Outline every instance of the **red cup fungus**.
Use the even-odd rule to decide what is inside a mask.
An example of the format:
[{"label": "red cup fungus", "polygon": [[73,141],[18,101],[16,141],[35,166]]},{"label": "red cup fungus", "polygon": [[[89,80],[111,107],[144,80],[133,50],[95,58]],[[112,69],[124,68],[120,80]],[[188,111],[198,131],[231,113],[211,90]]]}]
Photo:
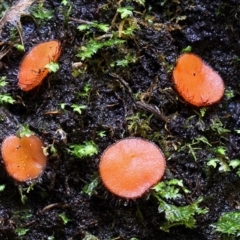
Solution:
[{"label": "red cup fungus", "polygon": [[43,152],[43,142],[36,136],[32,135],[28,137],[26,136],[19,138],[16,136],[12,135],[5,138],[2,144],[2,150],[1,148],[2,156],[3,160],[7,171],[10,176],[16,180],[20,182],[25,182],[34,179],[38,177],[42,174],[44,170],[46,165],[47,159]]},{"label": "red cup fungus", "polygon": [[201,107],[207,106],[215,103],[220,100],[224,93],[224,84],[222,79],[219,74],[206,64],[204,62],[200,57],[194,54],[189,53],[185,53],[178,58],[177,63],[173,71],[173,79],[175,87],[181,96],[189,103],[196,106]]},{"label": "red cup fungus", "polygon": [[45,67],[48,63],[57,61],[60,55],[61,51],[61,45],[59,41],[57,40],[54,40],[42,43],[41,43],[33,47],[25,56],[22,61],[20,65],[18,76],[19,81],[18,82],[19,87],[24,91],[29,91],[41,84],[41,83],[45,77],[46,77],[49,72],[49,70]]},{"label": "red cup fungus", "polygon": [[166,162],[164,156],[162,152],[155,144],[143,139],[139,138],[128,138],[121,140],[107,148],[102,155],[100,161],[99,169],[101,178],[103,183],[108,190],[117,196],[122,197],[128,199],[134,199],[140,197],[148,190],[158,182],[162,177],[165,171]]}]

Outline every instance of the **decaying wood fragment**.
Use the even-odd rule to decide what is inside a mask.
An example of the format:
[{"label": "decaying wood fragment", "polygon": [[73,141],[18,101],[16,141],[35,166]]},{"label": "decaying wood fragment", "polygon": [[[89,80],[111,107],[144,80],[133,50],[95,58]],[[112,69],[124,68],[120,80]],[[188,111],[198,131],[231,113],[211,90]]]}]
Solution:
[{"label": "decaying wood fragment", "polygon": [[1,17],[0,24],[0,35],[1,35],[3,27],[4,27],[5,23],[9,22],[15,26],[21,26],[20,20],[21,16],[30,14],[29,13],[29,7],[37,0],[20,0],[8,10],[7,10],[2,18]]},{"label": "decaying wood fragment", "polygon": [[153,114],[156,117],[162,121],[167,122],[165,123],[169,122],[169,120],[166,116],[162,114],[157,106],[153,104],[149,104],[139,101],[136,102],[137,107],[142,109]]}]

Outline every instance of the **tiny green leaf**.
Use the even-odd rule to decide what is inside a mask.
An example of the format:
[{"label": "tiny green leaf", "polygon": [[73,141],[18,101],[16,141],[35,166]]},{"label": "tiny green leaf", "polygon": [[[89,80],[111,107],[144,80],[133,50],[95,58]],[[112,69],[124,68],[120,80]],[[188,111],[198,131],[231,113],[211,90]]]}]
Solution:
[{"label": "tiny green leaf", "polygon": [[43,3],[42,3],[38,5],[37,5],[34,10],[31,11],[31,14],[36,18],[42,20],[48,20],[52,18],[53,16],[53,11],[51,10],[49,10],[43,7]]},{"label": "tiny green leaf", "polygon": [[22,52],[26,50],[25,49],[23,45],[21,44],[15,44],[14,46],[17,50]]},{"label": "tiny green leaf", "polygon": [[57,72],[59,69],[59,64],[55,62],[51,62],[49,63],[44,67],[46,68],[50,71],[48,72]]},{"label": "tiny green leaf", "polygon": [[226,234],[233,234],[237,236],[240,236],[240,212],[227,212],[229,213],[224,213],[218,220],[217,222],[211,225],[214,228],[214,232],[220,232]]},{"label": "tiny green leaf", "polygon": [[88,195],[89,197],[93,195],[95,191],[99,184],[99,182],[100,182],[98,177],[95,177],[92,181],[84,186],[82,192]]},{"label": "tiny green leaf", "polygon": [[65,7],[68,3],[68,0],[62,0],[61,5],[62,3]]},{"label": "tiny green leaf", "polygon": [[60,103],[59,105],[62,110],[64,110],[67,104],[68,103]]},{"label": "tiny green leaf", "polygon": [[21,125],[17,133],[17,136],[22,137],[27,136],[25,137],[29,137],[34,134],[31,130],[30,130],[28,125]]},{"label": "tiny green leaf", "polygon": [[185,193],[189,193],[190,191],[184,187],[182,180],[174,179],[170,179],[172,180],[167,180],[160,182],[152,188],[161,198],[169,199],[173,199],[180,198],[182,195],[178,192],[182,189]]},{"label": "tiny green leaf", "polygon": [[211,167],[216,168],[217,164],[218,162],[219,164],[219,159],[215,158],[214,159],[210,159],[207,163],[207,166],[213,166]]},{"label": "tiny green leaf", "polygon": [[68,152],[73,155],[80,159],[88,156],[92,156],[98,153],[98,148],[96,144],[92,141],[87,141],[89,142],[84,142],[84,144],[73,144],[69,146]]},{"label": "tiny green leaf", "polygon": [[97,135],[102,138],[106,136],[106,132],[103,130],[98,132],[97,131]]},{"label": "tiny green leaf", "polygon": [[71,107],[72,108],[74,112],[78,112],[80,115],[82,113],[82,109],[86,109],[87,107],[88,106],[82,105],[72,104]]},{"label": "tiny green leaf", "polygon": [[65,225],[70,221],[72,221],[63,213],[57,215],[62,219],[64,225]]},{"label": "tiny green leaf", "polygon": [[240,166],[240,160],[236,159],[237,160],[231,160],[229,164],[229,166],[230,166],[234,169]]},{"label": "tiny green leaf", "polygon": [[130,6],[125,6],[127,7],[121,7],[117,9],[117,12],[119,12],[121,16],[122,20],[123,19],[127,17],[129,17],[133,15],[133,10],[134,8]]},{"label": "tiny green leaf", "polygon": [[181,52],[183,53],[187,53],[192,51],[192,47],[190,46],[186,46],[188,47],[183,48]]},{"label": "tiny green leaf", "polygon": [[226,148],[224,147],[218,147],[216,150],[217,153],[221,155],[225,155],[226,153]]},{"label": "tiny green leaf", "polygon": [[6,94],[0,94],[0,103],[2,104],[6,103],[13,104],[15,101],[10,95]]},{"label": "tiny green leaf", "polygon": [[225,90],[225,94],[224,94],[228,100],[234,97],[234,91],[232,90]]},{"label": "tiny green leaf", "polygon": [[0,78],[0,87],[5,87],[7,85],[6,76],[4,76]]},{"label": "tiny green leaf", "polygon": [[17,228],[16,227],[15,232],[19,237],[22,236],[26,235],[26,234],[29,230],[30,229],[22,228]]},{"label": "tiny green leaf", "polygon": [[203,209],[198,206],[202,201],[204,199],[200,197],[199,199],[194,202],[190,205],[177,207],[177,206],[170,204],[168,204],[165,202],[160,203],[160,210],[162,207],[165,211],[165,216],[167,220],[161,227],[162,230],[168,232],[170,227],[176,226],[183,225],[188,228],[194,228],[196,223],[196,221],[194,217],[196,214],[205,214],[208,212],[207,209]]},{"label": "tiny green leaf", "polygon": [[104,32],[108,32],[109,28],[110,28],[109,24],[100,23],[96,22],[92,22],[94,23],[84,24],[82,24],[77,27],[78,30],[80,31],[84,31],[88,30],[92,28],[95,28],[100,30]]},{"label": "tiny green leaf", "polygon": [[5,187],[5,185],[0,185],[0,192],[4,191]]}]

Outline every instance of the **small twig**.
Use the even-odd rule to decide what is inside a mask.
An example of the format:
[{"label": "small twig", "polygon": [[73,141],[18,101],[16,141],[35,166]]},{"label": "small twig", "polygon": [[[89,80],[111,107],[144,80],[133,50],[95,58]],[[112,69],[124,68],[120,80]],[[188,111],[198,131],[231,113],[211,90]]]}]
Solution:
[{"label": "small twig", "polygon": [[125,114],[124,115],[126,119],[127,115],[127,111],[128,113],[127,109],[127,105],[123,97],[122,99],[117,93],[118,92],[114,92],[115,96],[121,101],[122,101],[124,109]]},{"label": "small twig", "polygon": [[[119,13],[118,14],[117,10],[111,22],[111,26],[110,24],[111,27],[109,28],[113,28],[115,24],[117,17]],[[122,0],[121,0],[117,3],[118,7],[120,7],[122,2],[124,1]]]},{"label": "small twig", "polygon": [[48,205],[41,210],[40,213],[43,213],[53,208],[57,207],[61,205],[60,203],[54,203],[49,205]]},{"label": "small twig", "polygon": [[95,38],[95,40],[99,40],[107,38],[112,38],[113,36],[113,34],[105,34],[100,36]]},{"label": "small twig", "polygon": [[0,52],[0,61],[12,48],[13,47],[9,46],[7,47]]},{"label": "small twig", "polygon": [[24,45],[22,33],[22,26],[20,20],[16,25],[16,27],[18,31],[20,38],[22,46],[24,47]]},{"label": "small twig", "polygon": [[81,19],[74,18],[70,17],[69,19],[76,22],[87,24],[95,24],[92,22]]},{"label": "small twig", "polygon": [[138,107],[151,113],[156,117],[161,120],[167,123],[169,122],[169,120],[166,116],[162,114],[157,106],[152,104],[147,104],[143,102],[139,101],[136,102],[137,106]]},{"label": "small twig", "polygon": [[118,12],[116,12],[111,22],[110,28],[113,28],[116,21],[117,15],[118,17]]},{"label": "small twig", "polygon": [[130,88],[128,83],[122,78],[116,74],[114,73],[109,73],[110,76],[116,79],[118,80],[116,81],[118,81],[127,89],[131,96],[132,98],[133,94],[131,88]]},{"label": "small twig", "polygon": [[45,207],[41,210],[40,211],[41,214],[50,210],[53,208],[59,207],[60,208],[66,208],[70,206],[68,204],[60,203],[52,203],[54,204],[50,204]]}]

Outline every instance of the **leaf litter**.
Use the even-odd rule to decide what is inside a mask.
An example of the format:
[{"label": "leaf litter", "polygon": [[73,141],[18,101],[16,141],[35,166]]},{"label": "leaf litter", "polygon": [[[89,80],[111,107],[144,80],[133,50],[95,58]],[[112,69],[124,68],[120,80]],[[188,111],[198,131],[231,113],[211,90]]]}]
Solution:
[{"label": "leaf litter", "polygon": [[3,16],[0,21],[0,35],[2,32],[2,30],[5,24],[8,22],[14,25],[15,26],[20,26],[21,29],[21,25],[20,20],[23,15],[27,15],[29,14],[29,10],[30,6],[37,0],[19,0],[19,1],[8,10],[7,10]]}]

